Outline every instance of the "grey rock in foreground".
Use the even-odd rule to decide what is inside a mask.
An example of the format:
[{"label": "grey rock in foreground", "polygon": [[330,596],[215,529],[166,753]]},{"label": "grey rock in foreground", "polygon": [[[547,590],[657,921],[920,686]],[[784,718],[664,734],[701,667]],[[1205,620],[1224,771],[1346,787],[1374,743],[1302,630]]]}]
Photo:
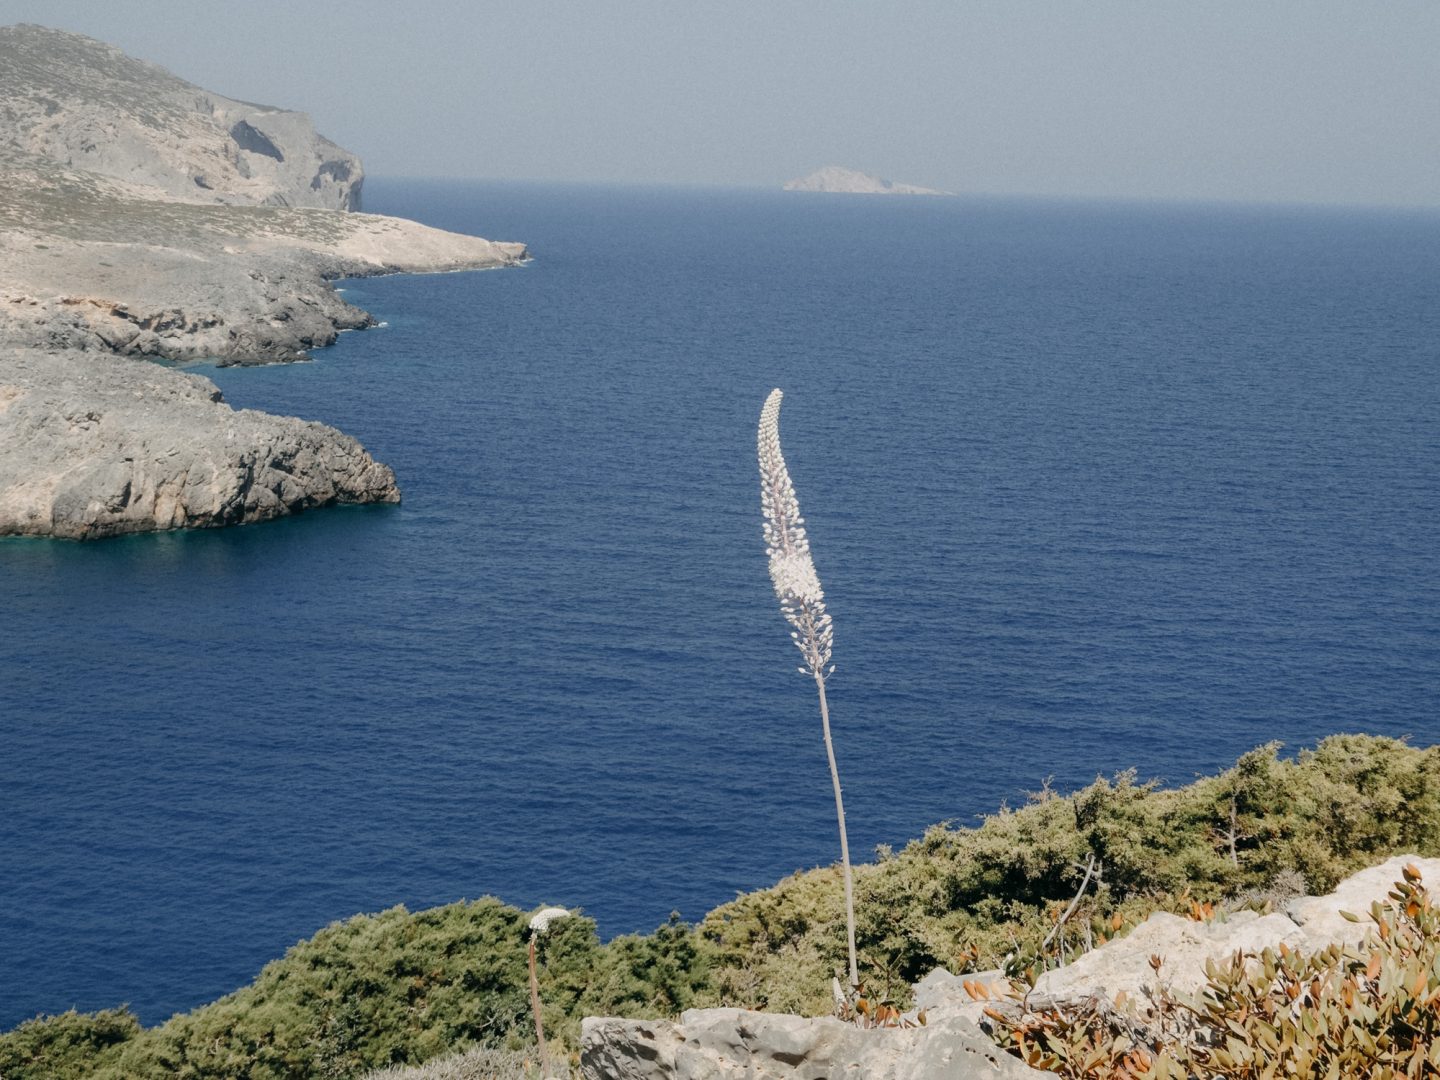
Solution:
[{"label": "grey rock in foreground", "polygon": [[849,1078],[856,1080],[1016,1080],[1044,1076],[1003,1052],[968,1019],[954,1018],[912,1029],[862,1029],[829,1017],[813,1019],[735,1009],[687,1010],[678,1022],[586,1018],[582,1028],[581,1075],[587,1080],[719,1080],[742,1077],[751,1080],[811,1080]]},{"label": "grey rock in foreground", "polygon": [[[1205,984],[1204,964],[1209,960],[1224,961],[1239,951],[1255,953],[1282,945],[1310,953],[1336,944],[1358,944],[1373,925],[1367,916],[1373,902],[1383,902],[1407,863],[1417,865],[1431,890],[1440,884],[1440,859],[1421,859],[1411,855],[1397,857],[1345,879],[1331,894],[1292,901],[1284,911],[1262,916],[1245,910],[1206,923],[1158,912],[1127,936],[1084,955],[1066,967],[1046,973],[1037,982],[1037,991],[1057,997],[1101,993],[1112,999],[1123,989],[1132,999],[1146,997],[1161,985],[1175,992],[1194,992]],[[1158,977],[1148,961],[1152,954],[1163,958]],[[1361,921],[1353,924],[1338,914],[1343,910],[1358,915]]]},{"label": "grey rock in foreground", "polygon": [[895,182],[838,166],[826,166],[804,177],[791,180],[784,184],[784,190],[789,191],[853,194],[921,195],[944,196],[952,193],[913,185]]},{"label": "grey rock in foreground", "polygon": [[198,202],[359,209],[363,172],[359,158],[319,135],[304,113],[242,102],[202,89],[153,64],[129,57],[118,49],[78,34],[25,24],[0,28],[0,148],[43,157],[72,167],[159,189],[171,198]]},{"label": "grey rock in foreground", "polygon": [[355,439],[319,423],[230,408],[211,381],[142,360],[0,350],[0,535],[87,539],[174,528],[218,526],[263,521],[334,503],[399,502],[393,471],[374,460]]},{"label": "grey rock in foreground", "polygon": [[[1122,992],[1135,1003],[1151,1000],[1162,990],[1174,993],[1192,993],[1204,987],[1206,961],[1224,962],[1238,951],[1252,954],[1282,945],[1305,952],[1317,952],[1333,944],[1358,945],[1375,925],[1367,917],[1373,903],[1382,903],[1408,863],[1417,866],[1433,896],[1440,885],[1440,859],[1423,859],[1404,854],[1351,876],[1326,895],[1302,897],[1287,904],[1284,911],[1261,916],[1253,911],[1237,911],[1204,923],[1166,913],[1155,913],[1128,935],[1082,955],[1069,965],[1040,975],[1031,1000],[1040,1003],[1075,1003],[1095,997],[1111,1003]],[[995,971],[956,976],[938,968],[916,985],[916,1005],[927,1009],[931,1019],[956,1017],[979,1021],[987,1003],[972,1000],[963,989],[963,981],[981,982],[994,991],[1003,991],[1006,981]],[[1163,959],[1158,975],[1150,962],[1152,955]],[[1361,917],[1358,923],[1344,919],[1342,910]]]}]

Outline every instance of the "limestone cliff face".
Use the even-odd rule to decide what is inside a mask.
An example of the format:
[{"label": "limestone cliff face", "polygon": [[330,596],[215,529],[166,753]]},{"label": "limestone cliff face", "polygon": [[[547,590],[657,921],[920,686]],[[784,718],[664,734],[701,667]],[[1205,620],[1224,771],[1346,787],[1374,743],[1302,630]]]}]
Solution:
[{"label": "limestone cliff face", "polygon": [[199,88],[156,66],[130,57],[117,49],[81,35],[30,25],[0,27],[0,150],[22,153],[151,188],[169,197],[188,201],[359,210],[363,173],[359,158],[319,135],[304,113],[237,101]]},{"label": "limestone cliff face", "polygon": [[0,534],[87,539],[181,527],[209,527],[262,521],[333,503],[399,502],[393,471],[373,459],[355,439],[322,424],[250,410],[233,411],[210,380],[134,359],[0,349]]},{"label": "limestone cliff face", "polygon": [[0,164],[0,346],[106,352],[180,361],[214,359],[223,364],[257,364],[305,359],[311,349],[332,344],[340,330],[371,326],[370,316],[345,302],[328,282],[333,277],[507,266],[524,260],[525,247],[445,232],[404,219],[310,208],[203,205],[144,197],[144,189],[35,158]]},{"label": "limestone cliff face", "polygon": [[359,159],[317,135],[303,114],[225,99],[83,36],[30,26],[0,27],[0,535],[94,538],[139,531],[253,522],[337,502],[398,502],[394,475],[354,440],[330,427],[226,407],[212,383],[133,358],[248,364],[300,360],[344,330],[372,325],[370,315],[344,302],[329,281],[344,276],[502,267],[525,260],[525,246],[448,233],[401,219],[356,213],[362,175]]}]

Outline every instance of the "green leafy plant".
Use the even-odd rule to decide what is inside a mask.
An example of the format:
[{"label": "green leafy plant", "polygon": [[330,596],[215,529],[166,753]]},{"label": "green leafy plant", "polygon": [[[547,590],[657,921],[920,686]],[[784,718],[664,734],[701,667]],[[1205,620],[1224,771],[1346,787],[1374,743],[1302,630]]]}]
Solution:
[{"label": "green leafy plant", "polygon": [[[1231,769],[1175,789],[1139,782],[1131,772],[1100,779],[1069,795],[1043,790],[1023,806],[999,809],[974,826],[939,825],[875,863],[854,866],[862,981],[877,986],[884,976],[871,962],[883,958],[903,988],[941,964],[957,974],[1006,966],[1016,970],[1056,963],[1062,943],[1067,956],[1129,930],[1158,909],[1188,915],[1192,905],[1226,901],[1256,907],[1305,892],[1325,893],[1348,874],[1402,851],[1440,857],[1440,747],[1417,748],[1384,736],[1335,735],[1293,757],[1281,757],[1277,743],[1247,752]],[[699,922],[700,933],[712,950],[713,999],[716,1003],[815,1014],[831,1011],[833,958],[843,952],[846,930],[838,866],[798,873],[715,908]],[[1077,895],[1091,854],[1104,875],[1089,884],[1080,904],[1043,951],[1042,944]],[[1237,793],[1240,827],[1231,859],[1231,800]]]},{"label": "green leafy plant", "polygon": [[771,579],[784,616],[793,628],[790,636],[804,658],[798,671],[813,678],[817,688],[824,740],[833,787],[841,847],[847,930],[849,984],[853,995],[859,987],[856,941],[853,884],[841,787],[830,728],[826,683],[834,668],[831,662],[833,632],[796,496],[781,449],[778,424],[783,393],[777,388],[771,392],[763,406],[758,427],[758,452],[764,532]]}]

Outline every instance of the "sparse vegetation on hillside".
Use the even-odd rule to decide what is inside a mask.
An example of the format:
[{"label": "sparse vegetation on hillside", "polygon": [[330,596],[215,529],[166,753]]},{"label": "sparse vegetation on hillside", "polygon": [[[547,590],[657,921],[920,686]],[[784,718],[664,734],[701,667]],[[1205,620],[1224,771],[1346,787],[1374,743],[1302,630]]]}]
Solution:
[{"label": "sparse vegetation on hillside", "polygon": [[[1230,770],[1180,789],[1160,790],[1125,774],[1066,796],[1045,793],[1023,808],[999,811],[976,829],[933,828],[901,851],[855,871],[861,977],[872,997],[904,1000],[909,984],[938,964],[957,972],[1008,963],[1018,971],[1123,932],[1156,909],[1187,911],[1198,902],[1264,903],[1267,892],[1302,875],[1311,892],[1330,890],[1345,874],[1403,850],[1440,856],[1440,748],[1417,749],[1387,738],[1336,735],[1291,761],[1268,745],[1246,755]],[[144,1030],[124,1010],[36,1019],[0,1037],[0,1075],[9,1080],[250,1076],[257,1079],[358,1076],[371,1067],[422,1062],[471,1045],[522,1050],[534,1043],[527,1001],[525,913],[491,898],[412,914],[401,908],[332,925],[266,967],[254,983],[210,1005]],[[675,919],[654,933],[600,943],[591,919],[564,919],[547,940],[540,979],[546,1031],[573,1049],[582,1015],[667,1016],[689,1007],[726,1004],[815,1013],[830,1011],[830,978],[846,969],[845,918],[837,868],[800,874],[721,906],[692,928]],[[1052,935],[1092,856],[1098,872],[1069,919]]]},{"label": "sparse vegetation on hillside", "polygon": [[1360,946],[1335,944],[1307,953],[1281,945],[1207,964],[1207,984],[1195,993],[1175,993],[1161,985],[1148,1000],[1114,1004],[1098,999],[1083,1007],[1030,1009],[1025,1003],[1023,984],[1015,987],[1016,998],[986,1009],[1000,1042],[1034,1067],[1074,1080],[1278,1080],[1285,1077],[1333,1077],[1339,1080],[1388,1080],[1440,1078],[1440,917],[1416,867],[1407,866],[1383,905],[1377,901],[1366,914],[1348,913],[1354,922],[1367,921],[1373,934]]},{"label": "sparse vegetation on hillside", "polygon": [[327,209],[223,205],[181,202],[137,197],[103,176],[69,168],[35,157],[13,154],[8,162],[0,161],[0,228],[23,230],[85,242],[174,246],[203,251],[221,251],[228,242],[260,238],[308,241],[317,245],[338,244],[367,225],[367,220]]},{"label": "sparse vegetation on hillside", "polygon": [[[902,851],[857,870],[856,892],[863,979],[872,994],[897,994],[938,964],[959,971],[1009,965],[1018,970],[1039,958],[1040,945],[1076,894],[1089,855],[1096,858],[1100,875],[1050,946],[1050,961],[1113,933],[1116,915],[1124,932],[1155,910],[1187,911],[1190,903],[1265,897],[1280,880],[1302,875],[1310,892],[1327,891],[1347,873],[1401,850],[1440,854],[1440,748],[1415,749],[1393,739],[1335,735],[1293,761],[1279,757],[1276,744],[1253,750],[1223,774],[1168,791],[1137,782],[1133,774],[1096,782],[1067,798],[1044,792],[1024,808],[1000,811],[974,830],[936,826]],[[829,1008],[829,980],[844,954],[844,922],[831,869],[800,874],[719,907],[704,918],[698,930],[714,954],[716,993],[724,1001],[782,1011],[821,1012]]]}]

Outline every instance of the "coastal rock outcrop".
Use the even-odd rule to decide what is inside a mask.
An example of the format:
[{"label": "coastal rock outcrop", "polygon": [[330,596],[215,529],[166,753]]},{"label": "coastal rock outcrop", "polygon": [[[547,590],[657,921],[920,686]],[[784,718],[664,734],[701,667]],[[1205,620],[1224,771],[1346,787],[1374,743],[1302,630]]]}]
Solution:
[{"label": "coastal rock outcrop", "polygon": [[785,191],[792,191],[855,194],[923,195],[939,196],[953,194],[949,192],[896,182],[873,176],[854,170],[832,165],[824,167],[806,176],[788,181],[783,186]]},{"label": "coastal rock outcrop", "polygon": [[140,360],[0,349],[0,536],[46,536],[85,539],[181,527],[206,527],[262,521],[334,503],[399,502],[393,471],[374,460],[355,439],[322,424],[229,407],[211,381]]},{"label": "coastal rock outcrop", "polygon": [[69,348],[182,361],[213,358],[226,365],[304,360],[310,349],[332,344],[340,330],[370,326],[371,317],[343,300],[329,283],[331,278],[513,266],[525,260],[525,246],[446,232],[399,218],[316,209],[206,205],[155,200],[133,186],[33,158],[0,160],[0,345],[46,349]]},{"label": "coastal rock outcrop", "polygon": [[302,114],[237,102],[209,92],[93,39],[41,26],[0,26],[0,344],[22,348],[70,348],[181,360],[212,358],[222,363],[261,363],[303,359],[311,348],[332,344],[338,331],[371,325],[370,317],[340,300],[328,282],[336,277],[505,267],[526,260],[525,246],[454,234],[401,219],[356,213],[363,170],[357,157],[319,137]]},{"label": "coastal rock outcrop", "polygon": [[35,26],[0,27],[0,535],[96,538],[130,532],[258,521],[329,503],[399,501],[394,475],[347,436],[321,425],[228,408],[210,382],[123,357],[247,364],[301,360],[345,330],[372,326],[372,316],[344,301],[330,283],[334,278],[513,266],[527,259],[525,246],[450,233],[401,219],[357,213],[363,176],[359,159],[320,136],[302,113],[241,102],[213,94],[91,38]]},{"label": "coastal rock outcrop", "polygon": [[[1440,859],[1425,859],[1406,854],[1350,876],[1327,895],[1299,897],[1283,905],[1282,910],[1263,915],[1249,910],[1233,911],[1204,922],[1159,911],[1126,936],[1084,954],[1066,966],[1043,973],[1038,979],[1031,998],[1036,1002],[1077,1005],[1090,1000],[1114,1001],[1120,993],[1133,1002],[1149,1002],[1161,989],[1178,994],[1194,993],[1206,984],[1206,961],[1223,962],[1239,952],[1252,953],[1282,946],[1310,954],[1335,945],[1359,945],[1374,928],[1367,916],[1373,903],[1382,903],[1408,864],[1419,869],[1434,896],[1440,883]],[[974,1000],[962,987],[965,982],[984,984],[995,997],[1004,992],[1006,981],[998,970],[957,976],[939,967],[915,985],[915,1002],[933,1018],[962,1017],[979,1023],[991,1002]],[[1342,917],[1341,911],[1361,917],[1356,923]],[[1152,966],[1151,957],[1161,958],[1159,972]]]},{"label": "coastal rock outcrop", "polygon": [[158,66],[131,57],[113,47],[78,34],[25,24],[0,28],[0,148],[39,157],[130,183],[153,186],[170,198],[196,202],[318,207],[358,211],[364,174],[359,158],[319,135],[304,113],[238,101],[193,85]]}]

